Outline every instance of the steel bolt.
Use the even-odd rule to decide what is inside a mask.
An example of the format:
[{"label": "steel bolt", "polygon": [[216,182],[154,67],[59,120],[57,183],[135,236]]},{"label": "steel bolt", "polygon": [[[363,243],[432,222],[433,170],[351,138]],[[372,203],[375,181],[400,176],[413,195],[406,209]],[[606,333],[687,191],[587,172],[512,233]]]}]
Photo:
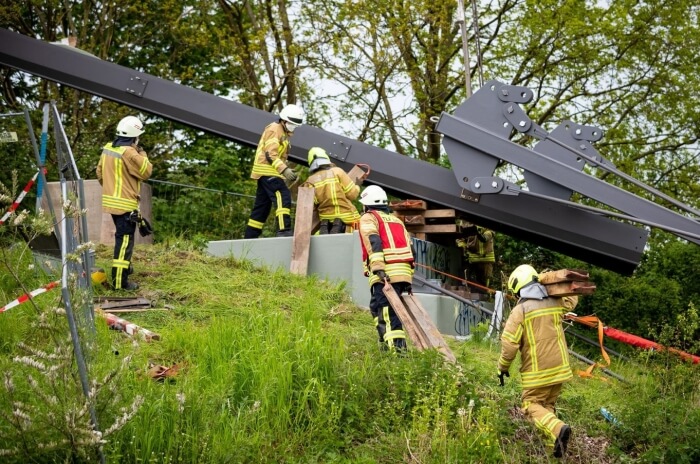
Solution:
[{"label": "steel bolt", "polygon": [[481,186],[479,182],[476,182],[474,185],[475,189],[479,189]]},{"label": "steel bolt", "polygon": [[525,127],[526,123],[525,121],[520,121],[519,124],[520,127]]},{"label": "steel bolt", "polygon": [[494,180],[491,184],[492,188],[496,188],[498,185],[499,184],[495,181]]}]

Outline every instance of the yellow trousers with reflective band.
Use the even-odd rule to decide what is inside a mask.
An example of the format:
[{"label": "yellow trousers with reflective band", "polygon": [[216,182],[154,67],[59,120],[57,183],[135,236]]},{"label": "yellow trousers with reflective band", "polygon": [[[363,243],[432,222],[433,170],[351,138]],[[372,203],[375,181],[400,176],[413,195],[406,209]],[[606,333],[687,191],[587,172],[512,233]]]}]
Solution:
[{"label": "yellow trousers with reflective band", "polygon": [[549,445],[553,446],[555,440],[565,423],[556,417],[555,410],[555,404],[561,392],[562,383],[553,385],[531,389],[527,389],[523,390],[522,397],[523,401],[522,410],[526,417],[530,420],[547,436]]}]

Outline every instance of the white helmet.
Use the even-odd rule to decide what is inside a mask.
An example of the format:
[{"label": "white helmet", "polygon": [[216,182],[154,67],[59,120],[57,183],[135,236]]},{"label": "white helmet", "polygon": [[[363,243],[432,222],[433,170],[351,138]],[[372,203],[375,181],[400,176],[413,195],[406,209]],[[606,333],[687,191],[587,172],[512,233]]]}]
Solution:
[{"label": "white helmet", "polygon": [[380,187],[375,185],[371,185],[364,190],[360,196],[359,202],[364,205],[369,206],[387,205],[388,201],[386,192]]},{"label": "white helmet", "polygon": [[297,105],[293,104],[290,104],[285,106],[282,110],[279,115],[282,120],[286,121],[286,127],[289,132],[294,132],[295,128],[303,124],[305,115],[305,113],[303,109]]},{"label": "white helmet", "polygon": [[134,116],[127,116],[118,123],[116,132],[117,136],[128,137],[134,138],[139,136],[144,133],[142,121],[138,118]]}]

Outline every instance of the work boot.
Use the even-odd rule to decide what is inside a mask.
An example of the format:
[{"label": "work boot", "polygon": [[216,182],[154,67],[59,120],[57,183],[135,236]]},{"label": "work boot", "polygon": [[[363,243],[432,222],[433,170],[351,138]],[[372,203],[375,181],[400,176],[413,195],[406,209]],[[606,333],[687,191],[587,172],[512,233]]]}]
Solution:
[{"label": "work boot", "polygon": [[330,230],[330,234],[337,234],[344,233],[345,231],[345,225],[343,221],[339,218],[335,218],[333,222],[332,226]]},{"label": "work boot", "polygon": [[287,230],[281,230],[276,233],[276,237],[292,237],[294,234],[293,230],[289,229],[285,229]]},{"label": "work boot", "polygon": [[553,454],[555,458],[559,458],[563,457],[566,452],[567,447],[571,432],[571,428],[565,424],[560,431],[558,436],[555,441]]},{"label": "work boot", "polygon": [[319,232],[320,235],[325,235],[329,233],[330,225],[329,220],[325,219],[320,221],[320,225]]},{"label": "work boot", "polygon": [[133,282],[128,282],[126,285],[122,286],[121,290],[132,291],[136,291],[139,287],[139,285],[137,283]]}]

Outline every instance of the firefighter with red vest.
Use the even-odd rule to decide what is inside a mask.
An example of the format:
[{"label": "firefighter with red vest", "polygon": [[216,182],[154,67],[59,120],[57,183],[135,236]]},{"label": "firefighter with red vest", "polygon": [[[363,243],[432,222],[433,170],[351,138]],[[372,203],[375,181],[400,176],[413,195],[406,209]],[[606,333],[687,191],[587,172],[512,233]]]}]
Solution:
[{"label": "firefighter with red vest", "polygon": [[292,236],[291,211],[292,198],[288,186],[295,182],[298,176],[286,163],[290,147],[290,139],[296,128],[303,124],[305,114],[302,108],[294,104],[289,104],[284,107],[279,115],[279,120],[266,126],[257,147],[250,178],[257,180],[257,189],[253,208],[245,230],[244,238],[257,238],[261,235],[263,226],[269,215],[274,204],[275,210],[277,236]]},{"label": "firefighter with red vest", "polygon": [[562,324],[562,316],[575,308],[577,301],[575,297],[558,298],[549,296],[545,287],[539,283],[539,275],[532,266],[525,264],[517,267],[511,274],[508,280],[508,288],[519,297],[518,303],[512,310],[504,328],[501,339],[502,344],[501,355],[498,361],[498,375],[502,386],[504,382],[504,376],[509,376],[509,369],[518,352],[520,352],[521,362],[520,370],[522,381],[522,412],[547,436],[555,457],[560,458],[565,454],[571,433],[571,428],[557,417],[555,406],[562,389],[562,384],[573,377],[569,361],[568,349]]},{"label": "firefighter with red vest", "polygon": [[359,201],[364,207],[364,213],[360,219],[359,234],[360,234],[365,274],[369,279],[371,295],[370,308],[379,336],[379,341],[383,349],[394,352],[406,350],[406,336],[401,322],[382,290],[385,282],[389,282],[398,295],[411,292],[412,278],[414,271],[414,255],[411,245],[411,240],[403,222],[398,218],[390,214],[386,192],[381,187],[372,185],[363,190]]},{"label": "firefighter with red vest", "polygon": [[115,289],[136,290],[139,285],[129,281],[129,275],[134,272],[131,262],[136,228],[142,221],[139,211],[139,204],[141,183],[151,176],[152,166],[145,152],[138,145],[138,137],[144,133],[143,124],[140,119],[134,116],[127,116],[118,122],[115,141],[105,145],[96,169],[96,174],[102,189],[102,204],[104,212],[111,214],[115,227],[115,243],[112,267],[112,283]]}]

